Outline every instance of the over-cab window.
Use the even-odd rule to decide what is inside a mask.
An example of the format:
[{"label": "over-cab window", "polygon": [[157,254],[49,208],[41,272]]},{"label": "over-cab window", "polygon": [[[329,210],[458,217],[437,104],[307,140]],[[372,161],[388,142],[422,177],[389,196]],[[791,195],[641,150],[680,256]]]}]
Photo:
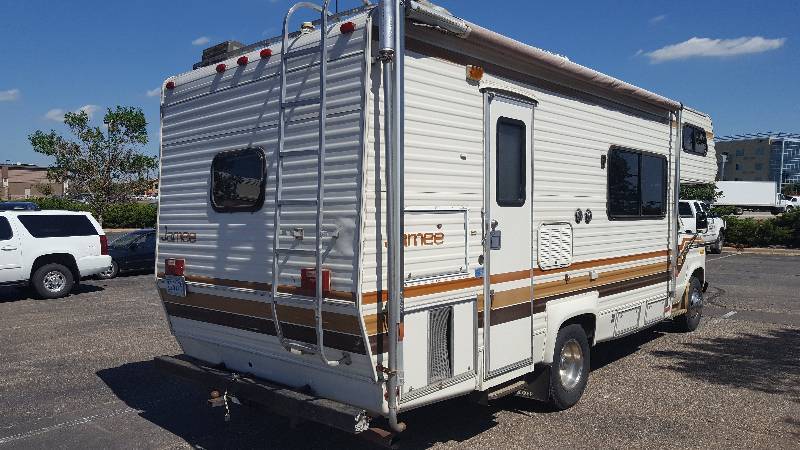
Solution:
[{"label": "over-cab window", "polygon": [[686,152],[706,156],[708,150],[707,137],[705,130],[701,128],[688,124],[684,124],[683,129],[683,150]]},{"label": "over-cab window", "polygon": [[211,201],[213,209],[218,212],[251,212],[260,209],[264,201],[264,192],[266,165],[264,153],[261,148],[246,148],[239,150],[225,151],[217,154],[213,159],[211,171]]},{"label": "over-cab window", "polygon": [[524,122],[500,116],[497,123],[496,132],[496,201],[499,206],[508,207],[519,207],[524,205],[526,200],[526,127]]},{"label": "over-cab window", "polygon": [[664,217],[666,209],[667,163],[665,156],[645,153],[633,150],[621,148],[612,148],[609,153],[608,186],[608,213],[610,219],[655,219]]}]

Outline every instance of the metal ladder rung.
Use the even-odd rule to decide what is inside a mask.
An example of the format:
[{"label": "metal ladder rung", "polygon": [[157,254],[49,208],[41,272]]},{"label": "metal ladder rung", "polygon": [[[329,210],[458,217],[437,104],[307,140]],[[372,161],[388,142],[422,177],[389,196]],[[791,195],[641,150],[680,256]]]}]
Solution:
[{"label": "metal ladder rung", "polygon": [[309,55],[314,54],[319,54],[321,50],[319,46],[314,46],[309,48],[292,51],[285,53],[284,56],[285,59],[295,58]]},{"label": "metal ladder rung", "polygon": [[305,149],[303,150],[299,150],[283,151],[279,153],[279,157],[291,157],[300,156],[319,155],[318,149]]},{"label": "metal ladder rung", "polygon": [[283,199],[278,201],[278,206],[317,206],[317,199]]},{"label": "metal ladder rung", "polygon": [[316,256],[316,250],[312,249],[298,248],[280,248],[280,247],[275,250],[275,253],[280,254],[292,254],[302,256]]},{"label": "metal ladder rung", "polygon": [[284,109],[313,105],[320,105],[320,99],[315,97],[316,98],[311,98],[307,99],[291,101],[281,103],[281,107]]}]

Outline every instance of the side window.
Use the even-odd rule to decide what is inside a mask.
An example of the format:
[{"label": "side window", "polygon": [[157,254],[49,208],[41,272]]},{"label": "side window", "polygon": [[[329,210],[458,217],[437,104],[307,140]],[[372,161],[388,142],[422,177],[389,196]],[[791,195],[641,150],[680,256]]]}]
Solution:
[{"label": "side window", "polygon": [[684,124],[683,129],[683,141],[682,145],[685,152],[691,153],[703,156],[706,156],[708,149],[706,132],[701,128],[688,124]]},{"label": "side window", "polygon": [[211,174],[211,200],[212,208],[218,212],[252,212],[260,209],[264,201],[264,192],[266,165],[264,154],[262,148],[246,148],[241,150],[225,151],[217,154],[212,161]]},{"label": "side window", "polygon": [[154,233],[150,233],[145,236],[143,243],[144,241],[144,248],[154,250],[156,245],[156,234]]},{"label": "side window", "polygon": [[40,214],[32,214],[30,215],[19,215],[18,219],[34,238],[66,237],[79,236],[86,236],[99,235],[94,226],[85,215],[62,215]]},{"label": "side window", "polygon": [[0,241],[12,239],[13,235],[12,230],[8,221],[6,217],[0,217]]},{"label": "side window", "polygon": [[652,155],[633,150],[613,147],[609,153],[608,178],[608,213],[610,219],[656,219],[665,217],[666,193],[666,157],[658,155]]},{"label": "side window", "polygon": [[679,213],[680,217],[685,218],[689,218],[693,217],[691,206],[690,207],[689,203],[683,202],[679,202]]},{"label": "side window", "polygon": [[510,207],[519,207],[524,205],[526,201],[526,127],[524,122],[500,116],[497,123],[496,131],[497,135],[496,150],[496,201],[499,206]]}]

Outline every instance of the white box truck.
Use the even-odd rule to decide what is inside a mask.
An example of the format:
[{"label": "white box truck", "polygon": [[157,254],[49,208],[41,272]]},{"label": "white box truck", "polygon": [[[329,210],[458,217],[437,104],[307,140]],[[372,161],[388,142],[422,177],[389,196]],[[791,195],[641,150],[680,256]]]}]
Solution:
[{"label": "white box truck", "polygon": [[742,214],[744,210],[761,211],[769,211],[775,213],[779,213],[794,207],[790,197],[787,197],[782,194],[778,193],[777,184],[772,181],[720,181],[716,183],[717,189],[722,191],[722,196],[715,201],[715,206],[732,206],[736,207],[735,214]]}]

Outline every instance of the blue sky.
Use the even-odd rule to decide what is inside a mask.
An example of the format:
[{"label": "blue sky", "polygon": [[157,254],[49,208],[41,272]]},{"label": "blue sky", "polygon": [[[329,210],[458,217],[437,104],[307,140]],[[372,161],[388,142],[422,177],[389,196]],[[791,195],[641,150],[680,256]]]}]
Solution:
[{"label": "blue sky", "polygon": [[[566,1],[438,1],[455,14],[519,40],[569,57],[571,60],[683,102],[712,115],[717,135],[773,130],[800,132],[800,2],[794,0],[772,1]],[[50,161],[32,151],[26,137],[36,129],[63,131],[63,125],[56,121],[64,112],[85,108],[99,123],[105,108],[120,104],[141,107],[147,115],[151,141],[146,151],[158,154],[158,95],[153,95],[167,76],[189,70],[206,46],[229,38],[249,43],[277,34],[283,15],[291,2],[282,0],[168,1],[79,1],[0,0],[0,131],[0,159],[45,164]],[[354,0],[340,0],[341,10],[361,2]]]}]

